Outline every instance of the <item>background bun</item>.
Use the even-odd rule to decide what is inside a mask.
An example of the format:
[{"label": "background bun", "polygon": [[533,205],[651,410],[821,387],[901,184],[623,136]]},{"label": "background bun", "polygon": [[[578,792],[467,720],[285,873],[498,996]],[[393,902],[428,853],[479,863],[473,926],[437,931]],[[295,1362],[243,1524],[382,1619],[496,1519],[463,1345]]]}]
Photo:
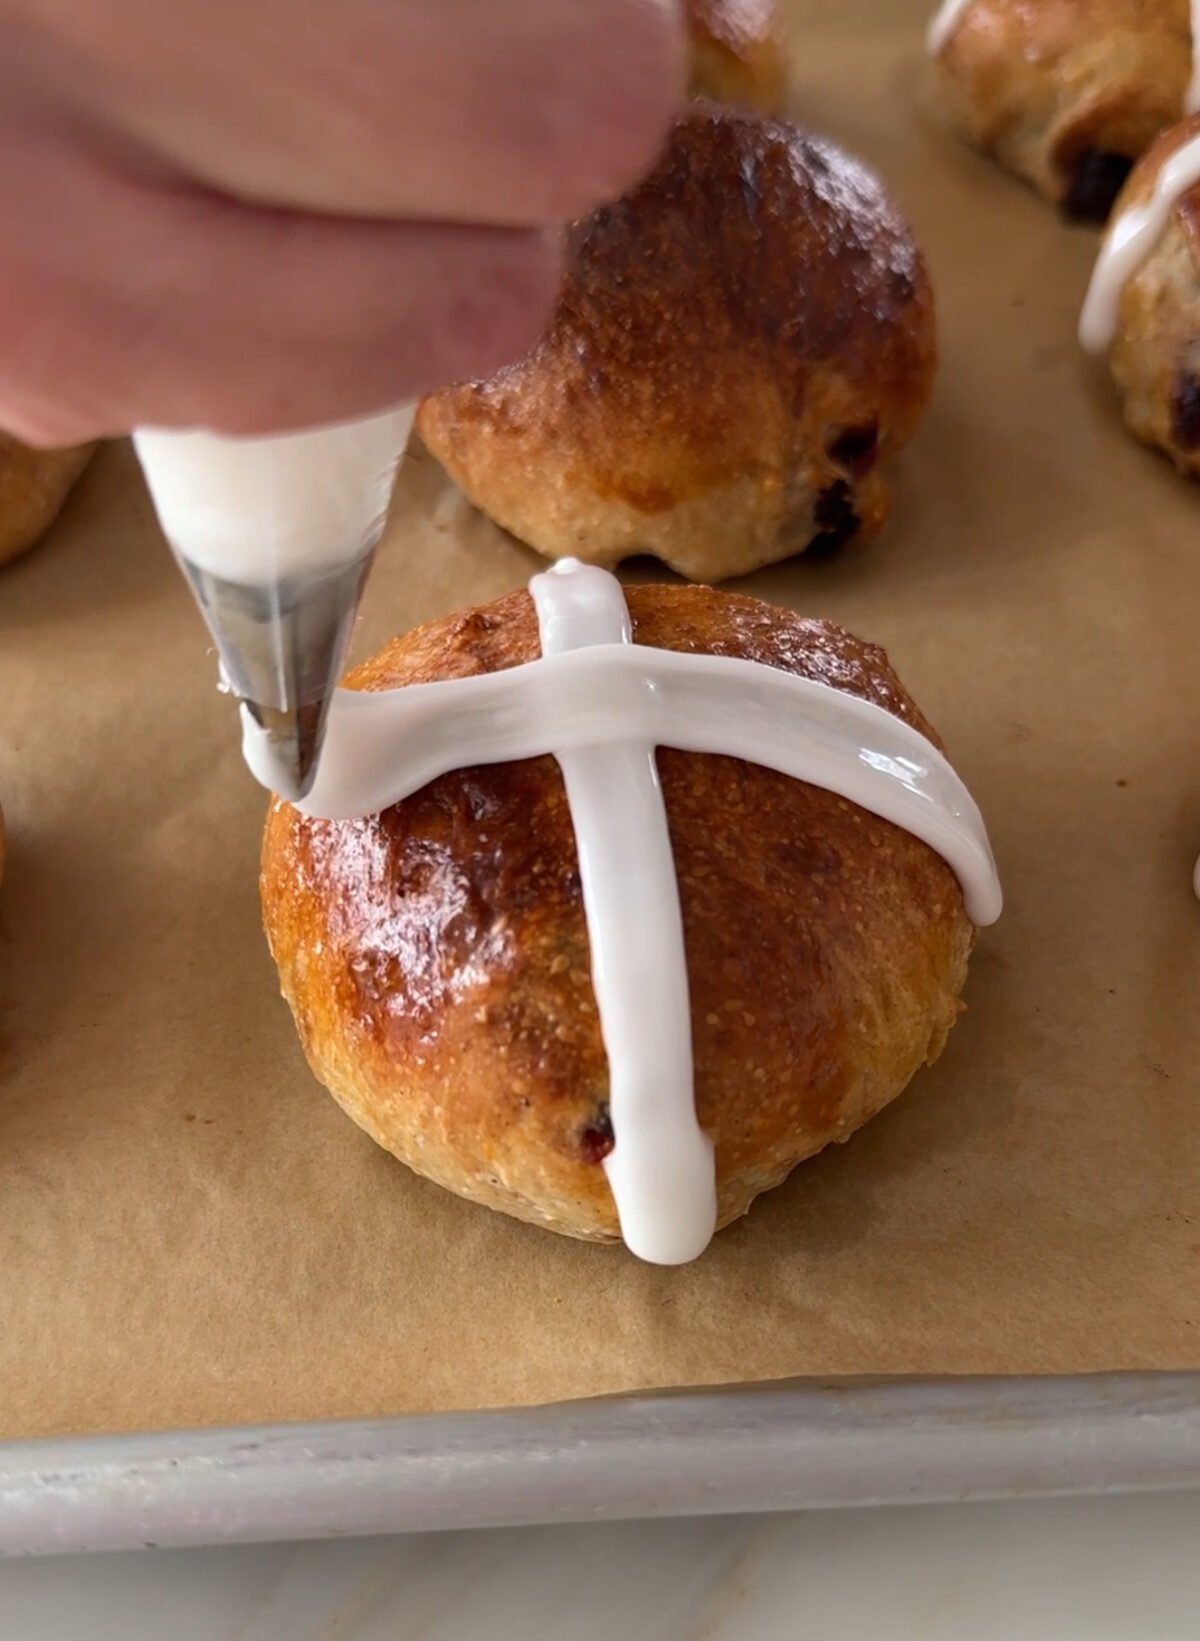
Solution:
[{"label": "background bun", "polygon": [[938,78],[951,118],[968,139],[1074,218],[1104,221],[1132,165],[1162,129],[1181,117],[1193,62],[1189,0],[1087,0],[974,0],[938,55]]},{"label": "background bun", "polygon": [[[1138,439],[1165,452],[1183,473],[1200,478],[1200,189],[1200,185],[1181,194],[1159,241],[1125,285],[1118,308],[1117,330],[1109,354],[1110,367],[1122,400],[1126,422]],[[1200,135],[1200,115],[1165,132],[1139,162],[1116,206],[1122,212],[1143,203],[1153,192],[1162,168],[1182,145]]]},{"label": "background bun", "polygon": [[648,551],[693,580],[716,581],[801,552],[875,536],[891,510],[885,463],[909,440],[929,399],[935,367],[934,305],[925,266],[907,225],[873,174],[838,148],[780,121],[697,105],[679,121],[658,167],[634,192],[573,228],[564,287],[549,332],[529,357],[489,379],[435,393],[421,405],[417,423],[426,444],[479,509],[548,558],[575,556],[610,567],[629,555]]},{"label": "background bun", "polygon": [[774,0],[685,0],[691,45],[690,93],[729,104],[772,111],[778,110],[785,94],[786,72],[780,25]]},{"label": "background bun", "polygon": [[57,450],[31,449],[8,435],[0,432],[0,565],[12,560],[34,545],[54,521],[74,484],[90,460],[95,446],[89,445]]}]

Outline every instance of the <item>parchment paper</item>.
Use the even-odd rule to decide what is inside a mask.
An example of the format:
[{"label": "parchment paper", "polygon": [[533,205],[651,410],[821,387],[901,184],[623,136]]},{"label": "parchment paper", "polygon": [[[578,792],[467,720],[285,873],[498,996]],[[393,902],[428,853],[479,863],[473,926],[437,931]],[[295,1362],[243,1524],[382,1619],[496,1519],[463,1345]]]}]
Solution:
[{"label": "parchment paper", "polygon": [[[1200,918],[1188,881],[1200,840],[1200,493],[1125,436],[1104,376],[1076,353],[1072,330],[1096,242],[964,149],[923,109],[922,5],[903,0],[795,4],[797,109],[881,167],[916,220],[939,289],[944,366],[934,408],[902,471],[894,526],[875,547],[754,577],[753,592],[836,618],[886,643],[988,814],[1010,901],[1004,922],[980,941],[965,1016],[942,1063],[848,1145],[806,1166],[690,1269],[666,1273],[493,1216],[416,1179],[362,1137],[307,1073],[259,931],[255,869],[263,802],[239,763],[232,707],[214,693],[214,666],[125,448],[104,453],[46,546],[0,578],[0,788],[12,839],[0,913],[0,1437],[493,1406],[666,1386],[811,1376],[1200,1368]],[[359,653],[416,621],[522,584],[536,560],[466,509],[425,456],[410,460],[359,633]]]}]

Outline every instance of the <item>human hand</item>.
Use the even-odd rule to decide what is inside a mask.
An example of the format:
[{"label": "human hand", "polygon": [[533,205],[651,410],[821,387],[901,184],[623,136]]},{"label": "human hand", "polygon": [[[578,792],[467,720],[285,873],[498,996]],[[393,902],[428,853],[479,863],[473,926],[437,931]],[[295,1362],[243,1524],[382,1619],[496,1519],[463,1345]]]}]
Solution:
[{"label": "human hand", "polygon": [[353,417],[502,363],[526,350],[546,318],[557,285],[557,223],[623,189],[651,159],[682,88],[682,45],[673,0],[168,0],[0,0],[0,209],[8,226],[0,250],[0,425],[32,444],[68,444],[146,424],[257,434]]}]

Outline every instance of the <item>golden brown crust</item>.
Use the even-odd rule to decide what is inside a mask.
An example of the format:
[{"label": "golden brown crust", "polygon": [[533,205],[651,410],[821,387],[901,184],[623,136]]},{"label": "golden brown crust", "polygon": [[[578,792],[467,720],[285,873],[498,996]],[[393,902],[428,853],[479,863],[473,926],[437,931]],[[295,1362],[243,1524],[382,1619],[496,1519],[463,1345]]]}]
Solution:
[{"label": "golden brown crust", "polygon": [[1189,0],[974,0],[938,57],[938,76],[952,119],[971,141],[1073,216],[1104,221],[1130,167],[1160,131],[1180,117],[1193,68]]},{"label": "golden brown crust", "polygon": [[435,393],[419,409],[419,427],[427,445],[478,507],[547,557],[578,556],[610,567],[632,553],[651,552],[696,581],[720,580],[804,550],[876,535],[891,509],[883,465],[911,436],[929,397],[935,363],[933,299],[924,263],[906,224],[872,174],[837,148],[784,122],[697,106],[680,120],[659,166],[638,189],[572,230],[564,285],[550,332],[527,359],[490,379]]},{"label": "golden brown crust", "polygon": [[[549,758],[453,773],[383,815],[349,823],[309,822],[278,800],[267,815],[261,887],[267,935],[312,1068],[364,1130],[418,1172],[475,1201],[580,1238],[613,1240],[618,1224],[600,1163],[607,1148],[607,1068],[596,1014],[572,829],[558,766]],[[743,1214],[754,1198],[832,1140],[843,1140],[900,1092],[919,1067],[938,1056],[956,1016],[973,933],[954,874],[924,843],[829,793],[740,761],[661,751],[659,761],[677,863],[689,959],[699,1119],[716,1144],[721,1223]],[[880,651],[827,624],[705,588],[629,588],[636,641],[668,648],[745,656],[859,694],[931,734]],[[375,690],[511,667],[539,654],[536,616],[525,592],[401,637],[351,676],[354,687]]]},{"label": "golden brown crust", "polygon": [[7,843],[6,828],[3,810],[0,806],[0,884],[2,884],[6,865]]},{"label": "golden brown crust", "polygon": [[[1159,243],[1125,285],[1119,302],[1117,330],[1108,358],[1122,401],[1126,422],[1138,439],[1167,453],[1180,472],[1200,478],[1200,189],[1197,185],[1178,199]],[[1200,134],[1200,116],[1193,116],[1161,135],[1138,163],[1115,207],[1119,213],[1145,202],[1152,194],[1161,169],[1179,148]]]},{"label": "golden brown crust", "polygon": [[7,563],[34,545],[51,525],[93,452],[93,445],[56,450],[34,450],[0,431],[0,565]]},{"label": "golden brown crust", "polygon": [[724,103],[772,112],[779,109],[785,94],[786,72],[780,25],[774,0],[685,0],[691,47],[690,94]]}]

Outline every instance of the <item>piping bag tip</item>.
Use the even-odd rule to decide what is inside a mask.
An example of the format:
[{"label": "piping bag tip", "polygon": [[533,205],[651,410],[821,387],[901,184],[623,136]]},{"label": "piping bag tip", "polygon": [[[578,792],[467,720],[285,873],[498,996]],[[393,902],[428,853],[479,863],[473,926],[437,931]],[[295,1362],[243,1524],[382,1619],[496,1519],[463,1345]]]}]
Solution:
[{"label": "piping bag tip", "polygon": [[299,803],[306,797],[314,782],[328,707],[328,699],[288,711],[242,699],[241,706],[243,731],[242,752],[248,767],[260,785],[290,803]]},{"label": "piping bag tip", "polygon": [[251,773],[264,787],[292,803],[305,797],[315,780],[328,713],[342,674],[359,600],[374,555],[370,553],[325,574],[297,576],[269,585],[248,585],[218,576],[178,556],[220,655],[221,686],[241,702],[244,756]]}]

